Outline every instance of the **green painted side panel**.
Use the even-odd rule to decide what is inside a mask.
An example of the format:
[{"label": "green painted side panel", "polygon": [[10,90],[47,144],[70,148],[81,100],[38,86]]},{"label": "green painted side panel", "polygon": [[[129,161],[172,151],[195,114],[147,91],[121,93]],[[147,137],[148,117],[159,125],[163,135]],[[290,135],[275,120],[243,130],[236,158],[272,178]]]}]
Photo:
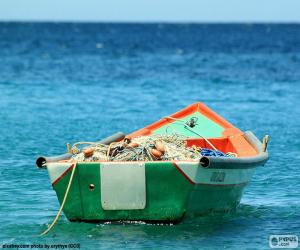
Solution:
[{"label": "green painted side panel", "polygon": [[184,178],[180,172],[174,167],[172,163],[146,163],[146,179],[147,201],[146,209],[147,209],[153,220],[160,217],[161,214],[164,214],[165,218],[171,220],[176,220],[181,218],[184,214],[189,200],[189,196],[193,187],[188,180]]},{"label": "green painted side panel", "polygon": [[[77,165],[77,169],[75,174],[70,193],[63,211],[69,220],[158,220],[173,221],[178,220],[184,216],[193,186],[188,182],[172,164],[166,162],[164,163],[146,163],[146,205],[145,209],[137,210],[103,210],[101,205],[100,178],[100,172],[99,163],[87,164],[81,163]],[[70,173],[53,187],[57,193],[60,202],[62,201],[70,175]],[[88,185],[92,183],[96,188],[91,192]]]},{"label": "green painted side panel", "polygon": [[190,197],[190,201],[188,207],[188,214],[194,215],[207,213],[211,211],[220,211],[229,210],[237,206],[241,199],[245,185],[228,186],[200,185],[196,185],[194,190],[192,192]]},{"label": "green painted side panel", "polygon": [[[224,128],[214,122],[203,115],[197,111],[192,114],[182,119],[181,120],[185,122],[189,120],[193,117],[198,117],[197,124],[193,129],[196,132],[207,138],[212,137],[218,137],[222,136],[222,132],[224,131]],[[159,128],[152,133],[155,134],[161,134],[163,135],[176,133],[190,137],[199,138],[199,136],[185,128],[184,129],[183,123],[175,121],[170,124],[167,124]]]},{"label": "green painted side panel", "polygon": [[[103,210],[101,204],[100,180],[101,180],[100,174],[101,168],[99,163],[79,163],[76,170],[70,192],[63,210],[68,219],[74,221],[78,221],[83,220],[88,221],[107,220],[148,220],[171,221],[178,221],[185,215],[191,215],[204,214],[211,211],[232,209],[239,203],[244,189],[244,185],[230,186],[206,185],[191,185],[187,179],[169,162],[161,162],[157,163],[154,162],[145,164],[146,178],[146,205],[145,209],[135,210]],[[71,173],[71,171],[61,179],[54,187],[60,203],[62,202]],[[90,183],[96,186],[92,192],[89,188]]]},{"label": "green painted side panel", "polygon": [[[83,206],[83,218],[88,219],[86,220],[91,220],[95,218],[101,217],[101,203],[100,180],[100,163],[88,164],[80,163],[82,164],[78,164],[79,170],[81,195],[81,199]],[[94,185],[94,189],[91,191],[89,187],[91,183]]]}]

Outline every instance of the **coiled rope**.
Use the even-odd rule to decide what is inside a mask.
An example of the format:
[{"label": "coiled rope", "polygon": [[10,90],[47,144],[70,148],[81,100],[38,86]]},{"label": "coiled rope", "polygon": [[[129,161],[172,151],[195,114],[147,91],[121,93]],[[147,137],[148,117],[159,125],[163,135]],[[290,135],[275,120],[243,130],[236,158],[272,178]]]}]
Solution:
[{"label": "coiled rope", "polygon": [[73,178],[77,164],[77,162],[76,161],[73,165],[72,173],[71,174],[67,188],[61,205],[59,210],[56,215],[56,216],[51,224],[44,232],[40,234],[40,236],[45,235],[53,228],[57,221],[62,211],[64,206],[69,193],[70,188],[72,183]]}]

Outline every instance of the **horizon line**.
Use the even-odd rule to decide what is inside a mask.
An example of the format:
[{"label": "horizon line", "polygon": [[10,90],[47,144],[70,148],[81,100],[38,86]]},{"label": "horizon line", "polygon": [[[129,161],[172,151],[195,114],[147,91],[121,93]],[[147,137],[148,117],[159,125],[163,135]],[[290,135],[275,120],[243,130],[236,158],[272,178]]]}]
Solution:
[{"label": "horizon line", "polygon": [[123,20],[20,20],[12,20],[7,20],[3,19],[2,21],[0,18],[0,23],[60,23],[71,24],[75,23],[82,24],[241,24],[245,25],[260,24],[274,24],[295,25],[299,25],[300,21],[277,21],[273,20],[265,21],[267,20],[261,21],[258,20],[254,21],[247,21],[235,20],[227,21],[223,20],[223,21],[219,20],[213,21],[168,21],[151,20],[153,21],[147,20],[149,21],[145,20],[144,21],[140,20],[136,21],[132,20],[121,21]]}]

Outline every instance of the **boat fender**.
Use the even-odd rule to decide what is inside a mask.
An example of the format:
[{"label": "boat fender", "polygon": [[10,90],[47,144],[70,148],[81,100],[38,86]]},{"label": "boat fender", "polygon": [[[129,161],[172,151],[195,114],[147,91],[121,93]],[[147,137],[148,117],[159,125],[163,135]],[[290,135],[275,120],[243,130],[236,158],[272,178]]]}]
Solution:
[{"label": "boat fender", "polygon": [[210,161],[208,157],[201,157],[200,162],[199,160],[200,165],[204,168],[209,168],[210,164]]}]

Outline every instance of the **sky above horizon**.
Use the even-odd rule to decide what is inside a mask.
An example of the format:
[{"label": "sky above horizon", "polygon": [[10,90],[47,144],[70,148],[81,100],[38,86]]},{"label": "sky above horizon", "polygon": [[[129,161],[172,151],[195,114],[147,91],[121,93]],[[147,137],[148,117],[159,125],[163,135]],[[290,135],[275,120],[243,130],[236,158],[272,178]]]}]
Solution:
[{"label": "sky above horizon", "polygon": [[84,1],[80,0],[0,0],[0,21],[90,21],[95,22],[99,21],[110,22],[300,22],[300,0],[225,0],[147,0],[88,0]]}]

